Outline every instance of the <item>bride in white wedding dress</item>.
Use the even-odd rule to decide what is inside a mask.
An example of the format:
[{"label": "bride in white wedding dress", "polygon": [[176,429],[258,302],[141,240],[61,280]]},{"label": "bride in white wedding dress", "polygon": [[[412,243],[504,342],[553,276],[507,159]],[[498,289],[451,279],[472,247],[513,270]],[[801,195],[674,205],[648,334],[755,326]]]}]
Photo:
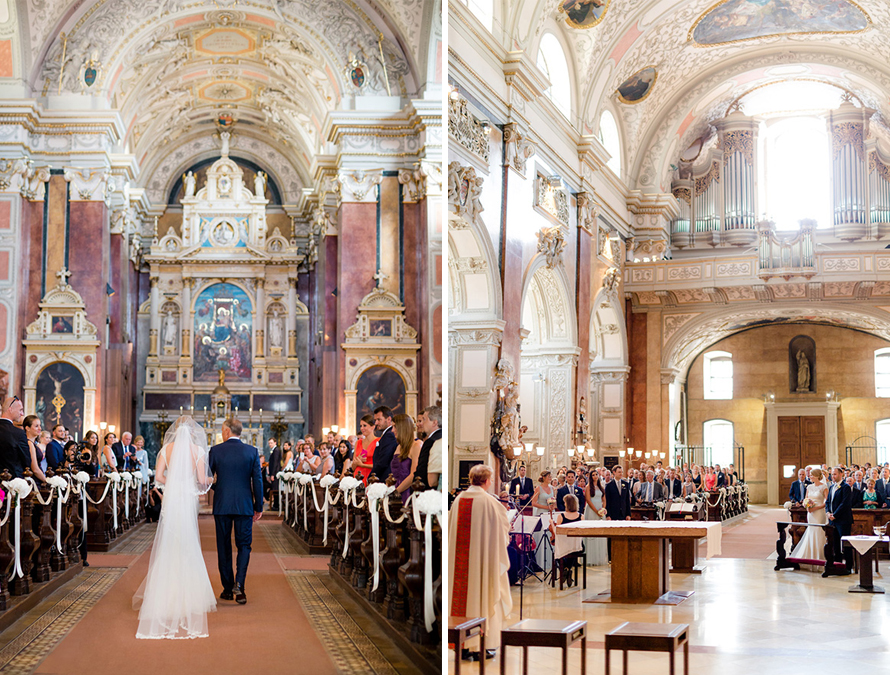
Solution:
[{"label": "bride in white wedding dress", "polygon": [[208,636],[207,613],[216,610],[216,599],[210,582],[202,552],[197,520],[199,495],[208,492],[212,482],[208,461],[208,451],[205,431],[189,416],[179,418],[166,434],[156,462],[156,482],[164,486],[162,506],[147,575],[134,597],[134,609],[139,608],[139,624],[136,637],[140,639],[188,639]]},{"label": "bride in white wedding dress", "polygon": [[[827,489],[821,469],[813,467],[811,474],[814,482],[807,487],[805,499],[811,500],[813,505],[808,508],[807,523],[813,523],[824,524],[828,523],[825,508]],[[822,528],[814,527],[807,527],[797,546],[791,552],[790,557],[808,560],[821,561],[825,559],[824,549],[826,542],[826,537]]]}]

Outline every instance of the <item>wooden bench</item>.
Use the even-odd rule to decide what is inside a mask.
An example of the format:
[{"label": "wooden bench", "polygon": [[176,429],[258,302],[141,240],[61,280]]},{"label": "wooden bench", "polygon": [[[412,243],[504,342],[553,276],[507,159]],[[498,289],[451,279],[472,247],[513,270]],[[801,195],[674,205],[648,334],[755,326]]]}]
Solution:
[{"label": "wooden bench", "polygon": [[528,647],[557,647],[562,649],[562,674],[567,675],[568,665],[568,648],[577,641],[581,640],[581,674],[586,675],[587,622],[534,619],[525,619],[501,631],[501,639],[502,651],[500,665],[500,675],[506,675],[506,646],[522,646],[522,675],[528,675]]},{"label": "wooden bench", "polygon": [[682,645],[684,649],[684,675],[688,675],[689,659],[688,624],[661,624],[625,622],[605,635],[605,675],[610,675],[610,650],[617,649],[623,651],[623,671],[625,675],[628,671],[628,651],[668,652],[670,659],[670,675],[675,675],[675,665],[674,658],[676,650]]},{"label": "wooden bench", "polygon": [[461,654],[463,645],[469,640],[478,636],[480,640],[480,675],[484,675],[486,658],[485,639],[484,633],[486,624],[486,619],[482,617],[471,618],[463,617],[450,617],[447,636],[448,642],[454,644],[455,658],[455,675],[460,675],[461,667]]}]

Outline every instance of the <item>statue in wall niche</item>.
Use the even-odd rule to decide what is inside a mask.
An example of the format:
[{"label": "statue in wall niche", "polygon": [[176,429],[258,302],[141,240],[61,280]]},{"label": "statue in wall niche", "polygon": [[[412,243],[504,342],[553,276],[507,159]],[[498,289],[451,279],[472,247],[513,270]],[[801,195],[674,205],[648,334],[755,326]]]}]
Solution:
[{"label": "statue in wall niche", "polygon": [[192,197],[195,195],[196,179],[194,172],[190,171],[183,175],[183,180],[185,188],[185,197]]},{"label": "statue in wall niche", "polygon": [[270,320],[269,328],[270,334],[270,343],[272,347],[278,348],[282,347],[283,335],[283,322],[277,310],[273,312],[273,316]]},{"label": "statue in wall niche", "polygon": [[254,183],[255,189],[255,197],[265,197],[266,183],[267,181],[265,173],[261,171],[258,171],[255,177]]},{"label": "statue in wall niche", "polygon": [[810,391],[810,386],[811,374],[809,362],[803,350],[798,350],[796,357],[797,361],[797,392],[806,392]]},{"label": "statue in wall niche", "polygon": [[495,414],[498,418],[499,438],[498,436],[498,446],[508,453],[519,443],[518,432],[518,403],[519,391],[517,383],[513,381],[514,377],[514,370],[512,364],[506,359],[502,358],[498,361],[495,378],[494,387],[498,394]]},{"label": "statue in wall niche", "polygon": [[227,131],[224,131],[219,134],[221,141],[221,151],[220,149],[221,156],[227,158],[229,153],[229,148],[231,133]]},{"label": "statue in wall niche", "polygon": [[163,338],[165,346],[174,346],[176,341],[176,332],[177,334],[176,320],[172,313],[169,309],[164,320],[164,325]]}]

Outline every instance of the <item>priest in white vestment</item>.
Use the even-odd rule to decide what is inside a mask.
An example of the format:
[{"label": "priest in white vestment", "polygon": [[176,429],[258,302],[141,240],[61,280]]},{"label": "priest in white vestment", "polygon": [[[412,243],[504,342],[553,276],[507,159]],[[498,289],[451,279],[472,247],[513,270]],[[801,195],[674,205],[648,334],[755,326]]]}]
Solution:
[{"label": "priest in white vestment", "polygon": [[452,506],[449,518],[449,552],[450,606],[449,613],[451,617],[486,618],[485,642],[487,650],[500,646],[500,635],[504,618],[513,611],[508,574],[510,564],[508,555],[509,523],[506,509],[489,491],[492,485],[492,469],[484,464],[472,467],[469,475],[470,487],[459,495]]}]

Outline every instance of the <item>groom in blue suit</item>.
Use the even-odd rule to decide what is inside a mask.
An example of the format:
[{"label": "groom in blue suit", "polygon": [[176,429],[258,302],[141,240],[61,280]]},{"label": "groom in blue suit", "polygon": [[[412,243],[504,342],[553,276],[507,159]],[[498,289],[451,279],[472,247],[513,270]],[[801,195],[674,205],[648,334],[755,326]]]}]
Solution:
[{"label": "groom in blue suit", "polygon": [[[209,456],[210,471],[215,475],[213,513],[215,521],[219,571],[223,589],[220,599],[234,600],[239,604],[246,604],[247,600],[244,589],[252,542],[252,524],[261,518],[263,509],[263,490],[259,455],[257,449],[241,442],[242,425],[237,419],[229,418],[222,424],[223,443],[212,447]],[[237,551],[237,571],[233,576],[232,559],[232,536],[233,526]]]},{"label": "groom in blue suit", "polygon": [[[825,508],[831,525],[838,531],[835,544],[836,559],[839,561],[844,558],[841,536],[850,536],[853,522],[852,505],[852,492],[850,487],[844,480],[844,473],[838,466],[832,469],[833,483],[829,490]],[[847,559],[848,568],[852,566]]]}]

